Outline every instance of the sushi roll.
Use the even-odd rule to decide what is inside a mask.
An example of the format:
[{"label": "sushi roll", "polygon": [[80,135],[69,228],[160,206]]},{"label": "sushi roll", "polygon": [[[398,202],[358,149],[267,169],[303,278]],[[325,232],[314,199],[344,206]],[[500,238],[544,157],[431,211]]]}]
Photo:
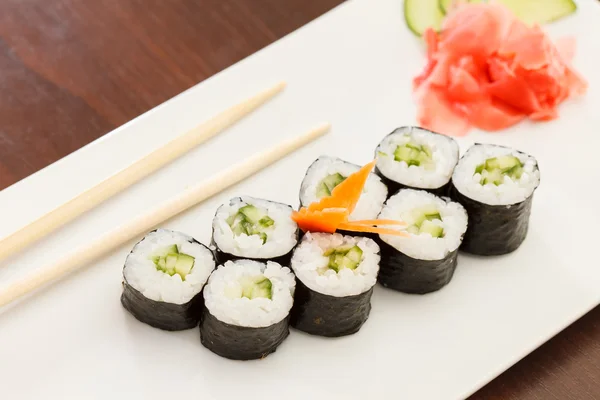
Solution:
[{"label": "sushi roll", "polygon": [[390,195],[396,193],[399,189],[406,188],[422,189],[437,195],[446,195],[449,182],[459,157],[459,148],[457,143],[453,138],[426,130],[418,127],[399,127],[385,137],[377,146],[375,156],[377,160],[376,171],[382,178],[387,187]]},{"label": "sushi roll", "polygon": [[[306,207],[312,203],[318,201],[322,198],[331,195],[331,191],[340,183],[346,179],[349,175],[358,171],[360,166],[335,157],[321,156],[310,165],[302,182],[299,197],[301,207]],[[388,195],[387,187],[375,173],[371,173],[365,184],[362,194],[355,208],[349,217],[349,220],[371,220],[376,218],[382,207]]]},{"label": "sushi roll", "polygon": [[379,235],[381,251],[381,262],[378,280],[384,287],[411,294],[424,294],[436,291],[448,284],[452,278],[457,264],[457,253],[464,234],[467,229],[468,218],[466,210],[461,205],[446,198],[439,197],[425,191],[410,189],[403,189],[387,200],[379,217],[385,219],[401,219],[407,223],[406,232],[410,234],[409,238],[390,235]]},{"label": "sushi roll", "polygon": [[471,254],[487,256],[507,254],[516,250],[525,239],[528,231],[533,195],[540,182],[540,173],[536,159],[529,155],[511,148],[488,144],[476,144],[469,148],[459,162],[453,174],[450,196],[465,207],[469,216],[469,225],[460,250]]},{"label": "sushi roll", "polygon": [[123,271],[123,289],[121,300],[123,307],[137,319],[153,327],[170,331],[190,329],[198,325],[202,310],[203,301],[202,290],[209,276],[216,266],[213,252],[205,246],[186,234],[165,229],[159,229],[151,232],[136,244],[126,259]]},{"label": "sushi roll", "polygon": [[283,267],[277,263],[268,261],[264,263],[251,260],[226,261],[210,277],[204,291],[205,306],[200,326],[201,343],[212,352],[228,359],[243,360],[260,359],[276,351],[277,347],[289,336],[289,312],[292,307],[296,279],[288,267]]},{"label": "sushi roll", "polygon": [[212,244],[217,250],[217,263],[222,264],[229,260],[240,259],[253,259],[259,261],[271,260],[288,267],[292,250],[299,240],[299,230],[297,224],[292,220],[291,215],[293,210],[291,206],[266,200],[249,197],[232,198],[229,203],[221,205],[216,212],[212,226]]},{"label": "sushi roll", "polygon": [[293,253],[291,266],[297,278],[296,291],[291,317],[291,325],[295,328],[310,334],[328,337],[338,337],[356,333],[368,319],[371,308],[371,298],[379,269],[379,246],[370,238],[345,235],[307,232]]}]

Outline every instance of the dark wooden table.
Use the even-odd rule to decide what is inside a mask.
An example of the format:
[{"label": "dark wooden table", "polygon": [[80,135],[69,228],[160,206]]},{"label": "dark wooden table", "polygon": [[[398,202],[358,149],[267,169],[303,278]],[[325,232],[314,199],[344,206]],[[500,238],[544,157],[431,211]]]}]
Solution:
[{"label": "dark wooden table", "polygon": [[[338,0],[1,0],[0,5],[0,190],[46,166],[298,28],[342,2]],[[475,395],[471,399],[600,399],[600,307],[590,313],[506,372]]]}]

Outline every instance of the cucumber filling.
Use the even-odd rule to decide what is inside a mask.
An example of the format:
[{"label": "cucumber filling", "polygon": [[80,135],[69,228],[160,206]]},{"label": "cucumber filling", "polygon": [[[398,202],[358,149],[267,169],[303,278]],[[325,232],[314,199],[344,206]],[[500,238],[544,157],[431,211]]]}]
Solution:
[{"label": "cucumber filling", "polygon": [[191,271],[195,262],[195,258],[187,254],[179,252],[177,245],[171,245],[160,250],[154,253],[150,258],[154,263],[157,269],[172,276],[177,274],[184,280]]},{"label": "cucumber filling", "polygon": [[444,228],[433,222],[436,220],[443,221],[443,220],[438,210],[433,206],[426,206],[424,207],[417,208],[403,214],[402,218],[409,224],[407,231],[415,235],[426,233],[430,234],[434,238],[440,238],[444,237]]},{"label": "cucumber filling", "polygon": [[507,176],[513,180],[519,180],[523,172],[523,165],[517,157],[511,156],[502,156],[498,157],[489,158],[483,163],[477,166],[474,174],[481,174],[480,185],[493,184],[497,186],[504,182],[504,177]]},{"label": "cucumber filling", "polygon": [[329,257],[327,268],[335,271],[336,273],[345,268],[352,270],[356,269],[360,263],[362,258],[363,252],[358,246],[352,246],[354,247],[335,248],[327,250],[322,254],[326,257]]},{"label": "cucumber filling", "polygon": [[347,178],[342,175],[338,173],[334,173],[336,174],[331,174],[327,176],[318,184],[317,189],[317,197],[320,198],[330,196],[334,188],[345,180]]},{"label": "cucumber filling", "polygon": [[412,142],[397,146],[394,152],[394,160],[400,162],[404,161],[409,166],[422,166],[428,169],[434,168],[435,165],[433,161],[431,149],[426,145],[420,145],[411,141]]},{"label": "cucumber filling", "polygon": [[249,236],[256,235],[262,239],[263,244],[267,242],[268,237],[267,232],[270,227],[274,225],[274,220],[269,217],[266,211],[252,205],[247,205],[242,207],[234,214],[227,219],[227,222],[231,228],[235,236],[245,234]]},{"label": "cucumber filling", "polygon": [[225,293],[229,298],[247,298],[251,300],[257,298],[263,298],[272,299],[272,282],[262,274],[257,276],[248,276],[244,277],[236,284],[228,286]]}]

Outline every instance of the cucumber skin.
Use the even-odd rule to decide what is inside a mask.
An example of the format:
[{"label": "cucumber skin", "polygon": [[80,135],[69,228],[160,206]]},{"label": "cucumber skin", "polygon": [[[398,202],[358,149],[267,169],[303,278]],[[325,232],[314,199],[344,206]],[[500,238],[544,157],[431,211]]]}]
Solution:
[{"label": "cucumber skin", "polygon": [[440,290],[450,282],[454,274],[457,265],[458,257],[458,249],[450,253],[444,258],[440,260],[423,260],[415,259],[404,254],[378,238],[378,243],[381,249],[381,258],[380,271],[378,277],[378,282],[384,287],[401,292],[411,294],[418,294],[422,295]]},{"label": "cucumber skin", "polygon": [[525,239],[527,235],[532,204],[533,194],[522,202],[510,205],[489,205],[467,197],[460,193],[455,186],[451,185],[449,194],[452,199],[460,204],[466,209],[468,216],[468,224],[460,250],[475,255],[488,256],[508,254],[518,249]]},{"label": "cucumber skin", "polygon": [[340,297],[331,296],[314,291],[304,285],[300,279],[296,278],[296,286],[293,305],[291,313],[291,326],[308,334],[326,337],[338,337],[350,335],[358,332],[368,319],[371,309],[371,299],[373,291],[373,287],[359,295]]},{"label": "cucumber skin", "polygon": [[289,336],[289,315],[281,321],[270,326],[257,328],[232,325],[221,321],[211,314],[209,310],[204,306],[202,310],[202,318],[199,326],[201,343],[205,347],[212,352],[222,357],[233,360],[247,360],[262,359],[276,351],[278,346]]}]

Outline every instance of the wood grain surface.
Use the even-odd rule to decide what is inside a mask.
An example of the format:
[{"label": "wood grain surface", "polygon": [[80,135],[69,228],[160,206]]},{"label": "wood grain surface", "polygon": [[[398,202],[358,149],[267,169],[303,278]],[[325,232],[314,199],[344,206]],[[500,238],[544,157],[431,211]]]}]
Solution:
[{"label": "wood grain surface", "polygon": [[[0,190],[48,165],[289,33],[339,4],[343,0],[1,0],[0,5]],[[590,313],[489,384],[469,399],[580,400],[600,399],[600,307]]]}]

